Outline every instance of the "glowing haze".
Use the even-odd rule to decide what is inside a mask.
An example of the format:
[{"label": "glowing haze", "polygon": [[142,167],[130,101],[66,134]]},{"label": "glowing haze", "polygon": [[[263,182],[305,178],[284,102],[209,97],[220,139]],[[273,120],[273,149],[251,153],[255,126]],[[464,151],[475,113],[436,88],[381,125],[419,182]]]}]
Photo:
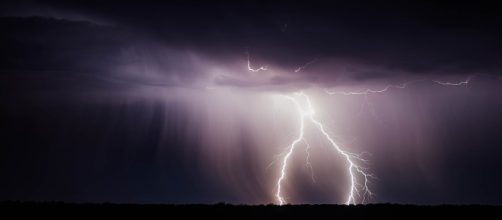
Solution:
[{"label": "glowing haze", "polygon": [[[231,4],[224,2],[200,3],[187,1],[160,5],[144,3],[112,2],[103,4],[37,3],[8,3],[1,12],[2,45],[0,68],[2,150],[0,154],[0,171],[5,180],[0,183],[0,199],[27,200],[198,203],[226,202],[255,204],[318,203],[355,204],[373,202],[434,204],[441,203],[502,203],[500,166],[502,118],[500,43],[499,13],[481,5],[477,7],[458,5],[454,8],[440,4],[435,10],[419,3],[408,5],[368,5],[371,10],[350,4],[315,2],[307,4],[285,2]],[[444,10],[450,11],[458,17],[445,16]]]}]

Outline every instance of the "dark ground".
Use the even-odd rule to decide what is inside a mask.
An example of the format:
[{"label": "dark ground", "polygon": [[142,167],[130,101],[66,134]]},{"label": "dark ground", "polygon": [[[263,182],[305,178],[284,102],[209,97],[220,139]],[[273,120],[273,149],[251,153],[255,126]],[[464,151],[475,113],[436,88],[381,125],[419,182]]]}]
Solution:
[{"label": "dark ground", "polygon": [[287,205],[283,206],[269,205],[229,205],[225,204],[207,205],[191,205],[135,204],[74,204],[55,202],[2,202],[0,206],[0,210],[3,216],[34,216],[38,218],[43,217],[63,217],[67,218],[80,217],[138,217],[143,218],[147,217],[169,219],[188,219],[192,218],[209,219],[309,219],[317,218],[322,219],[404,219],[449,218],[500,219],[502,215],[502,206],[468,205],[451,205],[429,206],[383,204],[360,205],[354,206],[330,205]]}]

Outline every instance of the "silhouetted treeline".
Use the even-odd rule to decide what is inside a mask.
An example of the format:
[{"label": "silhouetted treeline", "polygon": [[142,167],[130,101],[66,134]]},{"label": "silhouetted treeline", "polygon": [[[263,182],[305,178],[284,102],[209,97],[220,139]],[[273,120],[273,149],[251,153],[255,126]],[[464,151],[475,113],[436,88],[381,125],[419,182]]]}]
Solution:
[{"label": "silhouetted treeline", "polygon": [[270,205],[234,205],[222,203],[211,205],[196,204],[192,205],[144,204],[113,204],[109,203],[97,204],[80,204],[57,202],[1,202],[0,209],[4,216],[8,214],[13,214],[18,217],[23,216],[76,218],[81,217],[134,217],[143,218],[147,217],[169,219],[261,219],[301,219],[305,220],[316,219],[414,219],[424,219],[449,218],[500,219],[502,215],[502,206],[472,205],[451,205],[429,206],[385,204],[378,204],[347,206],[341,205],[286,205],[282,206]]}]

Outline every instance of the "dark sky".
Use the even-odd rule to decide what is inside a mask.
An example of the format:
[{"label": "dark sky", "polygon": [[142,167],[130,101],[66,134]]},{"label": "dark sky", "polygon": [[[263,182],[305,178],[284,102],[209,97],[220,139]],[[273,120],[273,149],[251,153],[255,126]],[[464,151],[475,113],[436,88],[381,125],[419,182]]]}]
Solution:
[{"label": "dark sky", "polygon": [[[369,167],[377,177],[373,182],[374,202],[413,203],[419,204],[462,203],[502,204],[502,161],[502,116],[502,8],[494,3],[446,1],[382,1],[167,1],[160,3],[145,1],[84,1],[80,3],[63,1],[3,1],[0,7],[0,200],[58,200],[74,202],[129,202],[210,203],[222,201],[238,203],[275,203],[273,195],[278,166],[266,167],[297,132],[292,114],[276,112],[271,94],[306,90],[321,109],[319,114],[333,132],[355,152],[366,151],[371,153]],[[293,167],[289,194],[292,201],[298,203],[342,203],[345,184],[329,178],[343,174],[343,163],[329,162],[322,152],[316,152],[319,181],[312,186],[302,166]],[[380,89],[389,84],[408,82],[420,80],[404,89],[392,89],[384,95],[352,96],[331,96],[321,91],[325,89],[356,91],[367,88]],[[470,77],[469,85],[445,86],[433,81],[458,83]],[[264,71],[248,72],[248,63],[252,68],[267,67]],[[271,123],[289,121],[279,125]]]}]

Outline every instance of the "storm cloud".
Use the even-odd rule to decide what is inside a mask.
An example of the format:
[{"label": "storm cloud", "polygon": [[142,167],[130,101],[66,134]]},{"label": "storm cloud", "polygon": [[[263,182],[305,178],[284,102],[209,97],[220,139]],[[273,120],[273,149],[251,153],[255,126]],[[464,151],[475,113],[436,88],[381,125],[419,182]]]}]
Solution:
[{"label": "storm cloud", "polygon": [[[87,1],[78,3],[62,1],[0,2],[0,138],[0,200],[37,200],[194,203],[212,203],[222,201],[238,203],[275,203],[273,196],[278,164],[277,158],[298,132],[297,111],[282,95],[302,90],[311,96],[318,116],[342,145],[355,153],[368,151],[369,168],[378,178],[371,182],[376,195],[372,202],[432,204],[445,203],[502,203],[500,164],[502,93],[502,17],[499,6],[490,3],[428,2],[243,1],[171,1],[163,3],[118,1]],[[311,151],[317,180],[314,185],[304,164],[303,149],[293,156],[292,174],[285,189],[293,203],[341,203],[348,183],[343,164],[314,133],[308,133],[313,145],[319,146]],[[325,91],[352,92],[382,89],[389,85],[399,85],[412,81],[406,88],[393,87],[387,93],[351,96],[331,95]],[[446,86],[436,82],[461,82],[469,78],[468,85]],[[267,70],[250,71],[262,67]]]}]

